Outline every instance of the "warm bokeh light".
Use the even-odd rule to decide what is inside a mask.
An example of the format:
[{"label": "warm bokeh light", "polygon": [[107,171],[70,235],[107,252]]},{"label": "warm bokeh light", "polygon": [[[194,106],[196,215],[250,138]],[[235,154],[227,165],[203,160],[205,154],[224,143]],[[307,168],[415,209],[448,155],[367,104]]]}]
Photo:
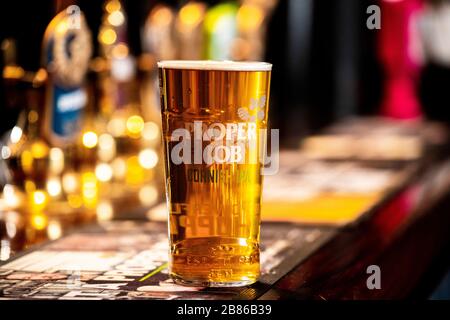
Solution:
[{"label": "warm bokeh light", "polygon": [[99,148],[102,149],[109,150],[107,149],[112,149],[115,147],[115,143],[114,139],[111,135],[107,134],[101,134],[99,138]]},{"label": "warm bokeh light", "polygon": [[63,151],[59,148],[51,148],[50,151],[50,167],[49,169],[52,174],[59,174],[63,171],[64,167],[64,155]]},{"label": "warm bokeh light", "polygon": [[126,127],[129,134],[134,137],[140,134],[144,128],[144,121],[142,117],[137,115],[133,115],[128,118],[126,123]]},{"label": "warm bokeh light", "polygon": [[122,158],[117,158],[113,160],[111,164],[113,170],[113,174],[116,179],[122,179],[125,177],[127,169],[127,166],[125,160]]},{"label": "warm bokeh light", "polygon": [[24,187],[26,192],[29,193],[34,192],[36,189],[36,185],[34,181],[27,179],[26,179],[24,183]]},{"label": "warm bokeh light", "polygon": [[109,28],[106,28],[100,32],[99,37],[100,42],[104,43],[106,45],[113,45],[117,38],[117,34],[116,33],[113,29]]},{"label": "warm bokeh light", "polygon": [[105,162],[109,161],[113,159],[116,153],[116,147],[114,138],[109,134],[103,134],[99,136],[98,145],[98,156],[101,161],[105,161]]},{"label": "warm bokeh light", "polygon": [[83,203],[82,197],[77,194],[69,194],[67,197],[69,206],[75,209],[77,209],[81,207]]},{"label": "warm bokeh light", "polygon": [[1,151],[1,155],[2,159],[6,159],[5,160],[10,158],[11,154],[11,149],[7,146],[2,146]]},{"label": "warm bokeh light", "polygon": [[26,173],[30,173],[32,169],[33,165],[33,158],[32,154],[30,150],[24,150],[21,155],[21,164],[23,169]]},{"label": "warm bokeh light", "polygon": [[99,203],[96,209],[97,220],[100,221],[107,221],[112,219],[114,214],[114,210],[113,207],[109,201],[105,200]]},{"label": "warm bokeh light", "polygon": [[60,222],[53,220],[48,223],[47,232],[47,234],[50,240],[54,240],[60,238],[62,235],[62,227]]},{"label": "warm bokeh light", "polygon": [[143,138],[148,141],[159,141],[160,137],[160,132],[159,128],[157,124],[153,122],[146,122],[144,125],[144,127],[142,133]]},{"label": "warm bokeh light", "polygon": [[142,187],[139,192],[139,199],[143,205],[145,205],[149,206],[155,204],[158,199],[158,192],[156,187],[152,185],[149,185]]},{"label": "warm bokeh light", "polygon": [[78,190],[79,186],[78,177],[76,173],[74,173],[70,172],[63,175],[62,180],[62,184],[63,188],[66,193],[74,193]]},{"label": "warm bokeh light", "polygon": [[126,124],[126,120],[122,118],[113,118],[108,122],[107,126],[107,130],[111,135],[115,137],[119,137],[125,135],[127,128]]},{"label": "warm bokeh light", "polygon": [[34,159],[42,159],[48,156],[50,150],[48,146],[45,142],[39,140],[32,143],[30,148],[23,151],[21,155],[21,163],[23,168],[26,173],[31,173],[34,167],[33,165]]},{"label": "warm bokeh light", "polygon": [[96,133],[92,131],[88,131],[84,133],[82,139],[83,145],[87,148],[93,148],[97,145],[98,141],[98,137]]},{"label": "warm bokeh light", "polygon": [[31,123],[35,123],[39,119],[39,115],[38,114],[35,110],[31,110],[28,114],[28,121]]},{"label": "warm bokeh light", "polygon": [[88,208],[92,208],[96,205],[98,194],[98,181],[95,174],[92,172],[84,172],[82,175],[82,193],[83,201],[84,205]]},{"label": "warm bokeh light", "polygon": [[105,8],[108,13],[110,13],[121,10],[121,5],[120,1],[116,0],[112,0],[107,2]]},{"label": "warm bokeh light", "polygon": [[137,185],[141,184],[144,180],[145,176],[145,172],[142,166],[140,165],[139,160],[137,156],[132,156],[127,159],[126,164],[126,183],[132,185]]},{"label": "warm bokeh light", "polygon": [[32,211],[32,212],[36,212],[41,211],[47,206],[48,200],[48,195],[46,191],[42,190],[37,190],[30,193],[30,199],[29,204]]},{"label": "warm bokeh light", "polygon": [[182,7],[179,13],[179,16],[180,20],[184,26],[194,27],[200,23],[205,10],[203,4],[193,2],[195,3],[189,3]]},{"label": "warm bokeh light", "polygon": [[48,219],[46,215],[41,212],[37,212],[37,213],[32,214],[31,219],[31,223],[34,229],[39,230],[44,230],[47,226]]},{"label": "warm bokeh light", "polygon": [[8,65],[4,67],[3,72],[3,78],[8,79],[18,79],[22,78],[25,74],[25,73],[24,69],[18,66],[17,66]]},{"label": "warm bokeh light", "polygon": [[47,157],[49,154],[50,149],[48,145],[48,144],[41,140],[36,140],[38,141],[33,142],[31,146],[31,153],[33,158],[36,159],[41,159]]},{"label": "warm bokeh light", "polygon": [[8,260],[11,256],[11,249],[9,240],[2,240],[0,243],[1,243],[0,252],[0,261],[4,261]]},{"label": "warm bokeh light", "polygon": [[110,13],[107,19],[110,24],[117,27],[123,24],[125,20],[124,14],[120,11],[114,11]]},{"label": "warm bokeh light", "polygon": [[158,161],[158,156],[156,152],[154,150],[150,149],[144,149],[146,150],[142,150],[139,154],[139,162],[142,167],[146,169],[151,169],[155,167],[157,165]]},{"label": "warm bokeh light", "polygon": [[19,141],[22,136],[22,129],[20,127],[16,126],[15,125],[11,131],[10,138],[11,143],[15,143],[19,142]]},{"label": "warm bokeh light", "polygon": [[151,15],[152,23],[153,23],[158,26],[166,26],[171,24],[173,19],[173,15],[172,11],[168,8],[163,6],[158,6],[160,7],[155,8]]},{"label": "warm bokeh light", "polygon": [[33,83],[38,86],[40,84],[41,84],[47,80],[48,76],[47,70],[44,68],[40,68],[36,73],[33,80]]},{"label": "warm bokeh light", "polygon": [[8,211],[5,216],[3,214],[3,219],[5,219],[5,225],[4,225],[7,237],[11,238],[11,239],[15,237],[17,234],[19,225],[22,218],[21,214],[19,212],[13,211]]},{"label": "warm bokeh light", "polygon": [[46,200],[46,194],[42,191],[35,191],[33,195],[33,199],[35,204],[37,205],[41,205],[45,204]]},{"label": "warm bokeh light", "polygon": [[129,49],[127,45],[123,43],[118,43],[120,44],[115,45],[113,49],[112,50],[112,56],[117,59],[121,59],[126,58],[129,54]]},{"label": "warm bokeh light", "polygon": [[260,7],[253,5],[247,4],[241,6],[238,11],[237,16],[237,25],[239,30],[243,32],[248,32],[256,30],[260,27],[263,21],[264,17],[264,13]]},{"label": "warm bokeh light", "polygon": [[6,184],[3,189],[3,198],[5,202],[6,205],[11,208],[17,207],[20,203],[20,195],[16,187],[10,184]]},{"label": "warm bokeh light", "polygon": [[46,184],[48,194],[52,197],[57,197],[61,194],[62,190],[62,188],[60,180],[58,177],[50,177],[47,181],[47,186]]},{"label": "warm bokeh light", "polygon": [[106,163],[101,163],[96,166],[95,173],[96,176],[99,181],[104,182],[110,181],[113,175],[113,173],[112,169],[110,165]]}]

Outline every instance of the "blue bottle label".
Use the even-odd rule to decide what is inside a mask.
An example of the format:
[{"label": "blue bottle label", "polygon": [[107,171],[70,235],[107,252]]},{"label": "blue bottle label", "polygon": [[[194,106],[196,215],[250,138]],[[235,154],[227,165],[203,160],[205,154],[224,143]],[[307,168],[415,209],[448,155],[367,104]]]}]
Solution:
[{"label": "blue bottle label", "polygon": [[53,133],[61,137],[68,137],[72,136],[80,130],[81,126],[82,111],[87,102],[87,96],[86,92],[83,88],[69,89],[62,88],[55,85],[53,88],[53,97],[52,120],[52,126],[51,126]]}]

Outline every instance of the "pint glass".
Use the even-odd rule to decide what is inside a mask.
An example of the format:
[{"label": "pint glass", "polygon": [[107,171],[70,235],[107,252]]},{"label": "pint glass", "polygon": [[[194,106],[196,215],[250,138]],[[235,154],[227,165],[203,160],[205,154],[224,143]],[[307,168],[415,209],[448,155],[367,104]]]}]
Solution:
[{"label": "pint glass", "polygon": [[160,85],[165,164],[167,202],[169,211],[169,234],[170,248],[169,263],[170,275],[176,283],[193,286],[223,287],[248,285],[256,281],[260,275],[259,240],[262,175],[261,171],[266,140],[271,69],[271,64],[260,62],[174,61],[163,61],[158,64]]}]

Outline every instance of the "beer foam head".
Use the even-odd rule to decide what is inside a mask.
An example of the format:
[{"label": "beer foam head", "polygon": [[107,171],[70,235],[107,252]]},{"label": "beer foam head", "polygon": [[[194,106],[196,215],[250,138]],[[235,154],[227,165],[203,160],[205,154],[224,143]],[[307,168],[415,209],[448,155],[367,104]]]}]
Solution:
[{"label": "beer foam head", "polygon": [[171,69],[196,70],[223,71],[272,71],[272,64],[264,62],[246,62],[224,61],[200,60],[169,60],[158,62],[158,68]]}]

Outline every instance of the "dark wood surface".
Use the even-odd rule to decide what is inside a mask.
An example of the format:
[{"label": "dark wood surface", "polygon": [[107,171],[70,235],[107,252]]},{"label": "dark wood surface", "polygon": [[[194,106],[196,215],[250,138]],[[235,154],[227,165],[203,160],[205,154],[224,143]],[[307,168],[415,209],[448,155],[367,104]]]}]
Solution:
[{"label": "dark wood surface", "polygon": [[[341,229],[333,239],[280,280],[259,299],[281,299],[285,298],[326,300],[345,299],[386,299],[427,298],[440,279],[448,269],[448,246],[450,239],[450,162],[442,161],[420,175],[403,190],[382,206],[370,217],[353,226]],[[369,265],[378,265],[381,271],[381,289],[368,290],[366,282],[369,276],[366,271]]]}]

